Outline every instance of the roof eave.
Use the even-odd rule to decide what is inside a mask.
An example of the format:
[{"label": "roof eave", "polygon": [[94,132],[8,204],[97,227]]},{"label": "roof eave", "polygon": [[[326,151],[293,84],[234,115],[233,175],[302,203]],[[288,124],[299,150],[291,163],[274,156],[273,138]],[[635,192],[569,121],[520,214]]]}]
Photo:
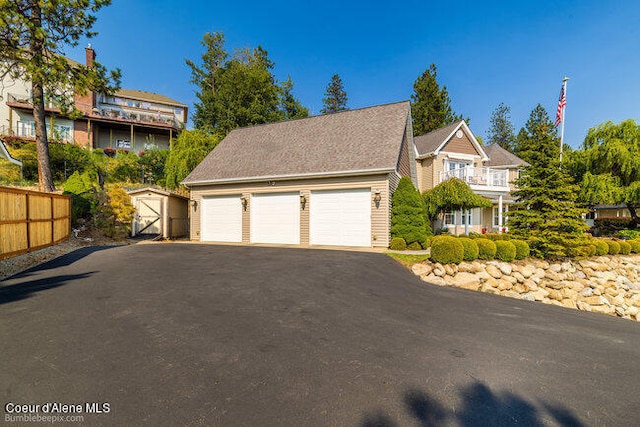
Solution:
[{"label": "roof eave", "polygon": [[378,174],[383,174],[395,172],[396,168],[378,168],[374,169],[368,169],[345,171],[322,172],[318,173],[296,174],[291,174],[267,176],[251,177],[228,178],[208,180],[198,180],[190,181],[186,180],[181,182],[182,185],[189,186],[216,185],[223,184],[244,183],[277,180],[291,180],[302,179],[325,178],[349,176],[360,176]]}]

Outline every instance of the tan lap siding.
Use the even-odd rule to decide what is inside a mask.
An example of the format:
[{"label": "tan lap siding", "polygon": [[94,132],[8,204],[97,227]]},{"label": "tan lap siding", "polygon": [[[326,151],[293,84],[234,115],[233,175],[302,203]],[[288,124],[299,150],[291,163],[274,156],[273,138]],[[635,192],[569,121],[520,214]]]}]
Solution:
[{"label": "tan lap siding", "polygon": [[[275,186],[267,186],[265,181],[255,183],[229,184],[202,186],[195,186],[191,188],[191,199],[198,203],[198,209],[195,213],[191,209],[191,240],[200,241],[200,211],[202,198],[206,196],[243,195],[247,200],[247,210],[242,212],[243,243],[250,243],[250,194],[292,192],[300,192],[308,198],[304,210],[300,209],[300,245],[309,246],[309,204],[311,191],[368,188],[372,190],[372,214],[371,221],[372,229],[371,234],[372,246],[379,247],[387,247],[389,243],[389,181],[387,175],[374,175],[376,176],[358,177],[329,178],[302,180],[277,181]],[[376,207],[373,201],[373,194],[376,190],[380,190],[381,194],[380,206]]]},{"label": "tan lap siding", "polygon": [[441,151],[445,152],[456,153],[460,153],[474,155],[480,155],[476,149],[471,141],[463,131],[461,139],[455,135],[447,142]]}]

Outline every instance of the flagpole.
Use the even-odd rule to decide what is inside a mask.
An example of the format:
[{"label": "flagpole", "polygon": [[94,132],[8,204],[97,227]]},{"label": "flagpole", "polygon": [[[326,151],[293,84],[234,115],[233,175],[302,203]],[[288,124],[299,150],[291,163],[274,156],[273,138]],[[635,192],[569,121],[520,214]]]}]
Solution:
[{"label": "flagpole", "polygon": [[[560,164],[562,164],[563,152],[564,128],[565,130],[565,116],[566,104],[562,109],[562,125],[561,129],[560,148]],[[566,90],[567,82],[569,79],[568,77],[564,77],[562,81],[564,94],[566,100]]]}]

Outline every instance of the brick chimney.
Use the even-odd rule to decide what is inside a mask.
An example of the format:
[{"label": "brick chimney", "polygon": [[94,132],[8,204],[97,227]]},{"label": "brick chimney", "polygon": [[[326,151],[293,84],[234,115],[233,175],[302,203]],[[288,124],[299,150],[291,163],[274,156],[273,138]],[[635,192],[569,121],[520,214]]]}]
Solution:
[{"label": "brick chimney", "polygon": [[[92,115],[93,110],[96,106],[96,94],[92,91],[88,90],[84,95],[75,94],[75,107],[86,115]],[[86,66],[88,67],[92,67],[96,58],[96,54],[90,43],[89,45],[85,48]]]},{"label": "brick chimney", "polygon": [[85,48],[86,66],[89,67],[93,66],[94,61],[96,57],[96,54],[90,43],[89,43],[87,47]]}]

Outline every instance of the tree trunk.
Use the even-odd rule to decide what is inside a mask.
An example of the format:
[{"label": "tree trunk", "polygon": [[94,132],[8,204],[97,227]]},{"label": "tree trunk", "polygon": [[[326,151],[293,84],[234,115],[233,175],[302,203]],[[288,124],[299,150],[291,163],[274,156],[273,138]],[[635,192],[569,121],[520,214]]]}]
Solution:
[{"label": "tree trunk", "polygon": [[[49,149],[46,128],[44,98],[44,92],[43,77],[37,74],[32,77],[32,93],[33,113],[36,137],[36,144],[38,167],[39,187],[41,191],[47,192],[51,192],[55,191],[55,187],[50,166]],[[45,69],[44,59],[45,51],[44,39],[42,33],[42,14],[39,2],[35,0],[31,0],[30,3],[32,27],[30,34],[30,42],[33,62],[37,69],[44,73]]]},{"label": "tree trunk", "polygon": [[629,211],[632,218],[632,222],[636,228],[640,226],[640,218],[638,217],[638,213],[634,204],[628,203],[627,204],[627,208]]},{"label": "tree trunk", "polygon": [[44,92],[42,86],[32,82],[33,106],[33,113],[36,137],[36,145],[38,165],[38,177],[40,190],[46,192],[51,192],[55,191],[55,187],[50,166],[49,149],[46,128],[46,123],[44,101]]}]

